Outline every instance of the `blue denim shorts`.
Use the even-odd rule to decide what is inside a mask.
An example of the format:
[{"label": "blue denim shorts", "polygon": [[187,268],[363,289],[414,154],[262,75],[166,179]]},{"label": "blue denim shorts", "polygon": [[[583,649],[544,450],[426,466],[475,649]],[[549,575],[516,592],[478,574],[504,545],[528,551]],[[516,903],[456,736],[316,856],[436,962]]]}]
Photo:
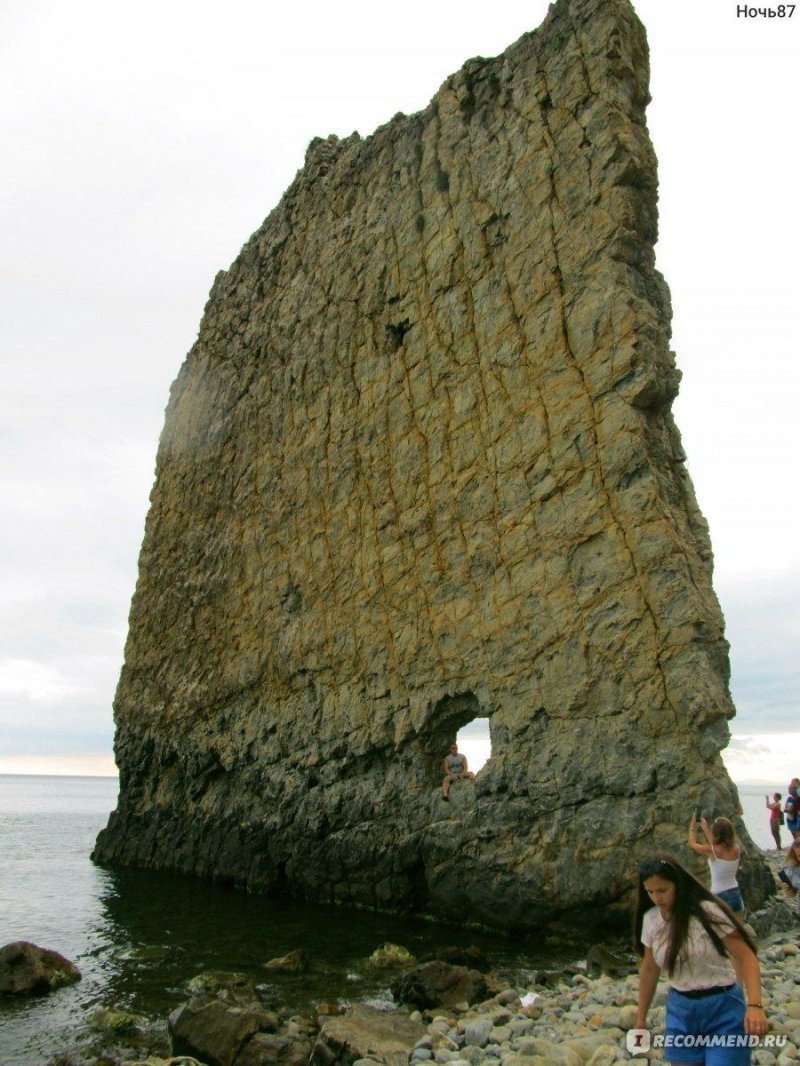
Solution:
[{"label": "blue denim shorts", "polygon": [[738,887],[733,889],[724,890],[716,894],[718,898],[727,904],[735,913],[744,912],[745,908],[740,889]]},{"label": "blue denim shorts", "polygon": [[[744,1036],[744,1018],[746,1006],[742,989],[736,984],[729,989],[713,995],[697,999],[684,996],[670,988],[666,1010],[666,1035],[672,1034],[672,1045],[664,1048],[664,1058],[671,1063],[707,1064],[705,1066],[751,1066],[751,1051],[749,1047],[711,1047],[695,1046],[697,1036],[727,1035]],[[676,1047],[674,1043],[676,1037],[680,1038]]]}]

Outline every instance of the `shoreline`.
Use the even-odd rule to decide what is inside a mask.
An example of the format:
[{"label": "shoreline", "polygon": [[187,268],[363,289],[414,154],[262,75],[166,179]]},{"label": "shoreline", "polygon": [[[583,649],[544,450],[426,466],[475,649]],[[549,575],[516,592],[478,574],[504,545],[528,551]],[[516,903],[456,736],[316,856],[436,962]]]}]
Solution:
[{"label": "shoreline", "polygon": [[[210,1019],[219,1032],[219,1019],[251,1015],[259,1019],[239,1049],[207,1048],[208,1061],[224,1061],[236,1066],[262,1066],[266,1064],[326,1066],[428,1066],[605,1066],[632,1061],[665,1061],[660,1047],[634,1056],[626,1047],[626,1033],[635,1026],[638,977],[637,960],[600,951],[600,960],[612,972],[590,977],[591,953],[586,970],[575,966],[532,974],[516,988],[488,973],[481,1002],[447,1001],[449,1005],[416,1009],[387,1001],[318,1002],[310,1012],[264,1003],[253,984],[235,974],[208,975],[209,981],[186,991],[194,997],[169,1015],[170,1045],[163,1025],[127,1035],[110,1025],[91,1050],[86,1047],[48,1059],[48,1066],[204,1066],[207,1060],[200,1053]],[[758,1046],[758,1066],[788,1066],[800,1060],[800,921],[777,892],[751,920],[757,934],[765,1009],[770,1022],[769,1039]],[[663,1034],[667,984],[661,978],[648,1018],[650,1034]],[[408,970],[401,966],[387,969],[385,982],[394,988]],[[773,851],[769,866],[778,869],[783,855]]]}]

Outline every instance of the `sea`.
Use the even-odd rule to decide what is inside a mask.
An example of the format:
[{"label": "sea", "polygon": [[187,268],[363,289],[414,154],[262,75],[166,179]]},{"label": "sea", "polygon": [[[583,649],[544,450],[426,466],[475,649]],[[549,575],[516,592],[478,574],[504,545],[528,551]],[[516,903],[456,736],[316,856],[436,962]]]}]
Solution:
[{"label": "sea", "polygon": [[[267,1000],[304,1010],[322,1001],[363,1002],[385,1007],[392,1005],[388,976],[365,962],[375,949],[389,940],[421,956],[454,944],[475,944],[486,954],[495,970],[518,987],[531,981],[537,968],[581,962],[579,946],[511,939],[421,920],[272,899],[178,875],[97,867],[89,858],[97,835],[117,801],[118,779],[0,775],[0,945],[23,939],[65,954],[82,972],[81,982],[40,997],[0,996],[0,1066],[48,1066],[60,1056],[87,1060],[106,1052],[108,1038],[93,1024],[97,1010],[112,1007],[142,1016],[140,1057],[166,1051],[166,1017],[188,997],[186,986],[198,973],[219,971],[243,973],[253,979]],[[769,789],[744,785],[740,790],[746,824],[756,846],[771,848],[764,794]],[[303,975],[272,975],[262,964],[297,948],[307,949],[311,967]]]}]

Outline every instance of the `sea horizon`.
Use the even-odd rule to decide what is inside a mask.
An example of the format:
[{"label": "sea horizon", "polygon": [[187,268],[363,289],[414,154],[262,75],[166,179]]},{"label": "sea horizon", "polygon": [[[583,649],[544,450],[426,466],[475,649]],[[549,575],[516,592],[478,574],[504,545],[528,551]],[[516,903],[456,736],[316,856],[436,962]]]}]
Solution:
[{"label": "sea horizon", "polygon": [[[753,843],[763,851],[770,851],[774,849],[769,827],[769,818],[766,804],[762,802],[764,796],[779,791],[784,795],[786,786],[777,779],[749,779],[737,781],[731,777],[739,795],[742,807],[742,820]],[[119,774],[35,772],[0,772],[0,780],[27,780],[50,781],[119,782]],[[459,738],[459,746],[467,756],[471,766],[478,774],[488,760],[487,747],[478,737],[465,735]],[[109,815],[118,798],[118,793],[108,811]]]}]

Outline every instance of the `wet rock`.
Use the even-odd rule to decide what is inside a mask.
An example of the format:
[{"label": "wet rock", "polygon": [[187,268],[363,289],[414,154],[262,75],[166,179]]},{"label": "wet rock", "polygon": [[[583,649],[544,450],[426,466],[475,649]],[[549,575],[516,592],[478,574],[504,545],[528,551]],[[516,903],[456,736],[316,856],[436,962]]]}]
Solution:
[{"label": "wet rock", "polygon": [[165,1058],[161,1057],[151,1057],[134,1061],[126,1060],[120,1066],[207,1066],[192,1056],[181,1056]]},{"label": "wet rock", "polygon": [[313,1048],[311,1059],[312,1066],[333,1066],[337,1064],[349,1064],[361,1059],[368,1059],[392,1066],[406,1066],[417,1041],[425,1035],[425,1028],[419,1023],[411,1020],[407,1013],[396,1011],[380,1011],[364,1005],[357,1005],[346,1015],[329,1019],[323,1024]]},{"label": "wet rock", "polygon": [[306,1035],[282,1033],[266,1033],[260,1032],[249,1038],[236,1058],[234,1066],[267,1066],[274,1063],[280,1066],[307,1066],[314,1040]]},{"label": "wet rock", "polygon": [[335,1001],[317,1003],[314,1007],[318,1016],[336,1016],[347,1013],[350,1008],[349,1004],[346,1005],[337,1001]]},{"label": "wet rock", "polygon": [[114,1008],[98,1008],[92,1015],[90,1024],[93,1028],[104,1031],[118,1033],[132,1031],[147,1024],[147,1019],[142,1015]]},{"label": "wet rock", "polygon": [[555,988],[562,984],[568,984],[576,975],[580,975],[581,971],[576,967],[571,966],[567,966],[559,969],[537,971],[534,977],[534,984],[549,988]]},{"label": "wet rock", "polygon": [[615,977],[624,976],[637,970],[637,961],[632,955],[613,950],[601,944],[591,946],[588,952],[586,968],[588,977],[597,977],[603,975]]},{"label": "wet rock", "polygon": [[262,1008],[255,1002],[249,1006],[233,1006],[220,999],[196,998],[178,1007],[168,1018],[168,1027],[172,1054],[196,1056],[209,1066],[234,1066],[237,1056],[249,1039],[260,1030],[273,1030],[276,1024],[275,1016]]},{"label": "wet rock", "polygon": [[54,950],[43,948],[26,941],[15,941],[0,948],[0,993],[11,994],[42,993],[74,983],[81,979],[81,973],[73,963]]},{"label": "wet rock", "polygon": [[205,995],[236,1000],[252,1001],[256,999],[257,995],[254,982],[247,976],[241,973],[224,971],[209,971],[198,974],[188,982],[187,989],[192,996]]},{"label": "wet rock", "polygon": [[416,961],[415,957],[404,947],[386,941],[382,946],[376,949],[369,958],[368,963],[377,968],[395,968],[404,966],[413,965]]},{"label": "wet rock", "polygon": [[471,1004],[486,998],[488,989],[485,977],[476,970],[461,966],[454,966],[438,961],[432,961],[415,967],[395,979],[391,984],[391,991],[397,1001],[422,1009],[440,1006],[452,1007],[462,1003]]},{"label": "wet rock", "polygon": [[441,961],[451,965],[467,967],[485,973],[491,968],[489,962],[477,946],[469,946],[465,948],[454,946],[438,949],[435,953],[422,956],[419,961],[423,963],[431,961]]},{"label": "wet rock", "polygon": [[281,957],[270,960],[264,964],[264,968],[270,972],[295,973],[303,972],[309,967],[309,960],[306,950],[302,948],[298,948]]}]

